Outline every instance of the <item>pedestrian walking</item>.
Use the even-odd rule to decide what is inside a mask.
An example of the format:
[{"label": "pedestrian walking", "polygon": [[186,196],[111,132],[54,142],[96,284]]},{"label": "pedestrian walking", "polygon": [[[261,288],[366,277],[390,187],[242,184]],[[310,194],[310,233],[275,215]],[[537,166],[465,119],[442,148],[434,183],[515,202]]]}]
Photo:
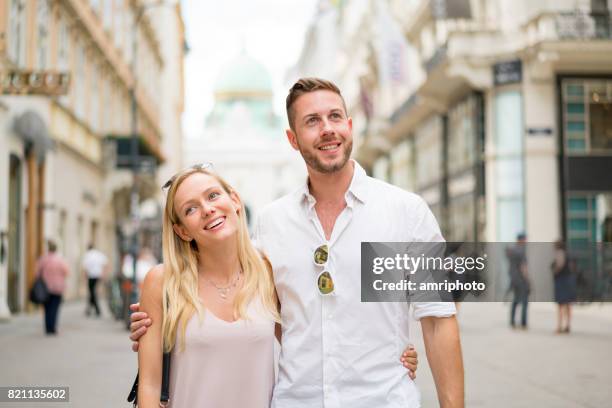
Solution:
[{"label": "pedestrian walking", "polygon": [[517,243],[512,247],[507,248],[506,253],[509,263],[509,273],[511,282],[511,286],[514,296],[512,303],[510,317],[510,324],[512,328],[516,328],[515,318],[516,310],[519,305],[521,306],[521,329],[527,329],[527,320],[528,299],[530,291],[530,284],[528,276],[526,254],[526,236],[523,232],[517,235]]},{"label": "pedestrian walking", "polygon": [[53,241],[49,240],[47,244],[48,252],[39,259],[36,266],[37,276],[41,276],[46,285],[49,293],[48,300],[44,303],[44,312],[45,333],[48,335],[57,335],[57,324],[60,306],[62,301],[62,297],[66,287],[66,278],[69,274],[69,269],[67,264],[63,258],[57,253],[57,246]]},{"label": "pedestrian walking", "polygon": [[98,301],[96,289],[99,280],[105,276],[108,266],[108,259],[104,253],[94,247],[93,243],[90,243],[82,261],[82,266],[88,280],[89,296],[89,301],[86,308],[86,315],[89,317],[93,309],[97,317],[101,317],[101,312]]},{"label": "pedestrian walking", "polygon": [[568,255],[564,242],[559,239],[555,244],[555,251],[553,263],[551,265],[554,278],[554,282],[555,300],[558,304],[557,327],[556,333],[569,333],[571,322],[571,304],[576,300],[576,277],[573,272],[574,268],[573,262]]}]

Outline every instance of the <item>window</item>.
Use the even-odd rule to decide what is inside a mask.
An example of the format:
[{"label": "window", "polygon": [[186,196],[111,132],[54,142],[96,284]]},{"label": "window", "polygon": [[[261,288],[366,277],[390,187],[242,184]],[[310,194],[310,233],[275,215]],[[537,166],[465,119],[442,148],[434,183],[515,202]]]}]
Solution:
[{"label": "window", "polygon": [[68,52],[69,48],[69,31],[67,23],[65,19],[60,16],[58,23],[58,33],[57,56],[57,66],[58,70],[63,71],[68,71],[69,67],[69,56]]},{"label": "window", "polygon": [[415,139],[416,157],[416,175],[417,189],[421,189],[426,188],[441,180],[442,176],[441,158],[442,152],[442,132],[441,117],[435,116],[427,121],[422,127],[417,130]]},{"label": "window", "polygon": [[94,12],[95,13],[99,15],[100,11],[100,4],[102,0],[89,0],[90,6]]},{"label": "window", "polygon": [[412,150],[413,146],[412,139],[408,140],[404,140],[392,149],[390,156],[391,160],[391,183],[399,187],[409,191],[414,191],[414,184],[412,178],[414,174],[414,169],[412,165]]},{"label": "window", "polygon": [[37,44],[36,67],[42,70],[46,69],[48,65],[49,36],[48,32],[49,22],[49,9],[48,0],[39,0],[37,3]]},{"label": "window", "polygon": [[114,25],[113,32],[115,47],[120,50],[124,49],[123,48],[122,43],[124,39],[123,32],[123,28],[124,8],[122,5],[122,0],[113,0],[115,4],[114,10],[113,23]]},{"label": "window", "polygon": [[450,174],[470,168],[475,164],[477,151],[476,142],[477,138],[475,122],[476,115],[475,108],[476,105],[474,97],[469,97],[450,110],[448,117],[449,140],[448,153],[448,168]]},{"label": "window", "polygon": [[581,154],[592,152],[608,152],[612,150],[612,80],[564,80],[562,88],[564,113],[563,118],[563,129],[565,145],[568,154],[576,153]]},{"label": "window", "polygon": [[495,146],[497,155],[495,173],[497,204],[497,240],[501,242],[509,242],[514,240],[517,234],[524,231],[525,225],[524,191],[523,178],[523,135],[522,94],[518,91],[506,91],[498,93],[495,97]]},{"label": "window", "polygon": [[86,62],[84,46],[77,42],[76,47],[75,76],[74,86],[75,92],[75,113],[79,119],[83,119],[84,112],[86,79],[85,66]]},{"label": "window", "polygon": [[101,79],[102,85],[102,124],[101,132],[110,133],[110,128],[112,128],[111,117],[111,113],[112,105],[110,85],[112,80],[108,74]]},{"label": "window", "polygon": [[10,57],[17,66],[24,67],[26,62],[26,9],[26,0],[11,0],[10,4],[9,33],[9,39],[8,52]]},{"label": "window", "polygon": [[97,63],[93,63],[92,68],[90,81],[91,85],[91,94],[89,95],[90,103],[90,115],[92,127],[95,132],[99,132],[101,124],[100,121],[101,116],[101,112],[99,112],[100,88],[101,76],[101,71]]},{"label": "window", "polygon": [[380,156],[375,162],[373,166],[372,172],[373,177],[384,181],[388,181],[389,177],[389,158],[386,156]]},{"label": "window", "polygon": [[454,198],[450,201],[448,211],[448,222],[449,224],[445,236],[448,241],[471,241],[475,239],[474,234],[475,211],[474,210],[474,198],[473,194],[466,194]]},{"label": "window", "polygon": [[112,24],[114,0],[104,0],[103,11],[103,25],[105,30],[111,30],[112,28]]}]

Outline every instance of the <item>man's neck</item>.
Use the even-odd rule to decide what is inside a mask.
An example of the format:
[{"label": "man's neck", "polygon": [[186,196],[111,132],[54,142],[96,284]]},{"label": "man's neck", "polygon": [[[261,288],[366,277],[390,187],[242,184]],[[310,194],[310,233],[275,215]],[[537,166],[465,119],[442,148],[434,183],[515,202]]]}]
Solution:
[{"label": "man's neck", "polygon": [[310,192],[319,203],[323,202],[327,203],[340,202],[344,202],[344,196],[351,183],[355,169],[354,162],[349,160],[342,169],[332,173],[321,173],[309,168],[308,169],[309,178],[308,185]]}]

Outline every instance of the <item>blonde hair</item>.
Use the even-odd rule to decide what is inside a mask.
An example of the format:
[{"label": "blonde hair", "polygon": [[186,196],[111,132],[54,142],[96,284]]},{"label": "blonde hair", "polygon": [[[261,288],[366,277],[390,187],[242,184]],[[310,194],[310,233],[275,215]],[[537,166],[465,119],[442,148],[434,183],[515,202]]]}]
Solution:
[{"label": "blonde hair", "polygon": [[[195,312],[202,320],[204,311],[198,295],[198,248],[195,241],[187,242],[180,238],[173,229],[173,225],[181,223],[174,207],[174,200],[177,189],[184,180],[193,174],[202,173],[214,177],[228,194],[235,194],[241,202],[237,193],[219,176],[205,169],[199,168],[190,168],[175,175],[169,187],[163,218],[163,257],[164,263],[163,292],[163,314],[162,333],[164,352],[173,350],[180,327],[181,339],[180,347],[184,350],[186,325]],[[234,314],[239,319],[247,319],[246,308],[253,299],[259,297],[265,313],[279,323],[278,300],[272,276],[271,266],[265,256],[257,251],[251,242],[248,231],[245,212],[243,207],[238,213],[237,249],[239,262],[243,273],[243,283],[234,300]]]}]

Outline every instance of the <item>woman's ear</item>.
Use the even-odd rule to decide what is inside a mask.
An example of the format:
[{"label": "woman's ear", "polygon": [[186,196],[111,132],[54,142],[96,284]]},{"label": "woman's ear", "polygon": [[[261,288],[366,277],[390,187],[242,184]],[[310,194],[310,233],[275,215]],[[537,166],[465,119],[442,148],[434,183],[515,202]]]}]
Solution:
[{"label": "woman's ear", "polygon": [[173,229],[174,231],[179,237],[185,241],[189,242],[193,240],[193,239],[187,232],[183,226],[179,224],[173,224]]},{"label": "woman's ear", "polygon": [[236,208],[236,214],[239,214],[242,209],[242,205],[241,200],[239,196],[235,191],[231,191],[230,193],[230,197]]}]

